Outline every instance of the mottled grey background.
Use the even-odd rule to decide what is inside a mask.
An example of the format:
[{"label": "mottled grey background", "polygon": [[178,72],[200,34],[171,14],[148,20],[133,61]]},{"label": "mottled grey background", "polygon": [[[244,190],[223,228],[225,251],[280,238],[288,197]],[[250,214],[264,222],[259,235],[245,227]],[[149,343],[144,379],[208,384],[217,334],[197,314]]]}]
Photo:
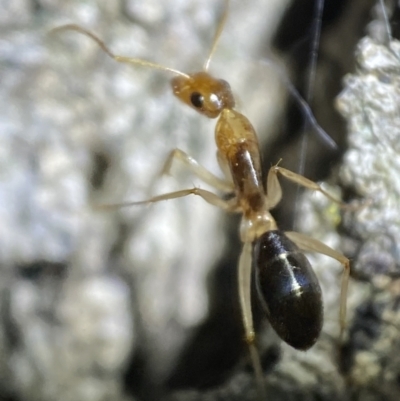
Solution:
[{"label": "mottled grey background", "polygon": [[[96,32],[116,53],[145,58],[188,72],[201,69],[222,9],[222,1],[175,0],[161,1],[17,1],[0,1],[0,394],[6,400],[60,400],[161,399],[175,389],[225,384],[219,391],[174,393],[171,399],[255,399],[254,384],[242,345],[240,322],[234,290],[237,248],[235,221],[195,197],[111,212],[95,211],[94,205],[147,198],[151,183],[171,148],[180,147],[216,173],[214,123],[179,104],[170,93],[168,73],[115,64],[88,39],[71,31],[49,35],[50,29],[65,23],[76,22]],[[326,323],[319,343],[305,354],[280,345],[271,330],[261,330],[268,390],[274,400],[398,399],[400,370],[395,356],[398,336],[397,288],[399,195],[397,190],[398,44],[388,54],[379,12],[375,12],[376,23],[370,29],[371,38],[360,43],[357,73],[346,78],[346,89],[338,100],[338,108],[346,118],[351,135],[340,176],[347,197],[369,198],[372,205],[356,214],[343,214],[337,207],[314,195],[297,200],[287,192],[286,203],[297,203],[298,228],[353,256],[358,275],[349,289],[349,331],[345,348],[337,346],[337,313],[340,267],[324,258],[310,257],[323,285]],[[283,165],[295,169],[300,139],[290,139],[290,122],[282,117],[286,93],[278,74],[257,62],[268,57],[271,40],[288,2],[262,0],[243,2],[233,0],[228,22],[210,70],[230,82],[238,100],[238,106],[253,122],[267,151],[266,168],[283,156]],[[355,71],[354,47],[372,16],[372,1],[345,1],[341,15],[326,27],[321,47],[320,79],[316,84],[315,107],[318,120],[341,146],[346,143],[344,125],[332,111],[333,97],[340,89],[344,72]],[[338,175],[321,140],[311,142],[306,176],[320,179],[319,170]],[[203,184],[177,167],[173,177],[162,178],[153,189],[157,193]],[[295,80],[299,58],[292,62],[280,47]],[[309,18],[310,13],[300,8],[291,23]],[[370,55],[381,61],[369,64]],[[202,380],[197,372],[209,372]],[[213,281],[220,284],[216,293]]]}]

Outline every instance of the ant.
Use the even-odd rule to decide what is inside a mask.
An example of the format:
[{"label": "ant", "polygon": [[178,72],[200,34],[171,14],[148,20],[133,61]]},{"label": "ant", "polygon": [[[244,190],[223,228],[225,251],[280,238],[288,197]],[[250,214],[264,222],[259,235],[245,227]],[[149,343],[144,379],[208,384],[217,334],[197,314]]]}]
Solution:
[{"label": "ant", "polygon": [[326,255],[340,262],[343,266],[340,303],[340,330],[341,336],[345,327],[347,290],[350,271],[349,260],[343,255],[317,240],[297,232],[284,232],[280,230],[270,212],[281,200],[282,192],[279,180],[281,176],[305,188],[320,192],[334,202],[340,203],[316,183],[300,175],[279,166],[279,162],[270,168],[265,181],[261,165],[260,150],[255,130],[249,120],[235,109],[235,100],[228,82],[210,75],[208,69],[228,16],[229,0],[225,0],[225,8],[215,34],[209,54],[201,72],[189,74],[145,60],[117,55],[112,52],[101,39],[89,31],[77,25],[71,24],[58,27],[53,31],[70,30],[76,31],[94,40],[107,55],[118,62],[159,69],[176,75],[171,81],[173,94],[184,103],[209,119],[219,118],[216,124],[215,135],[218,162],[226,178],[222,179],[213,174],[182,150],[174,149],[169,155],[161,172],[168,175],[175,160],[183,163],[188,170],[206,183],[228,196],[233,194],[228,200],[209,191],[197,187],[163,194],[138,202],[130,202],[104,206],[110,208],[149,204],[196,194],[210,204],[232,213],[241,213],[240,236],[243,246],[238,265],[238,286],[242,321],[260,396],[263,401],[266,394],[260,357],[256,346],[251,305],[251,277],[253,264],[255,269],[256,287],[262,304],[273,328],[283,341],[299,350],[306,350],[315,344],[322,328],[323,318],[323,307],[319,282],[310,264],[302,252],[311,251]]}]

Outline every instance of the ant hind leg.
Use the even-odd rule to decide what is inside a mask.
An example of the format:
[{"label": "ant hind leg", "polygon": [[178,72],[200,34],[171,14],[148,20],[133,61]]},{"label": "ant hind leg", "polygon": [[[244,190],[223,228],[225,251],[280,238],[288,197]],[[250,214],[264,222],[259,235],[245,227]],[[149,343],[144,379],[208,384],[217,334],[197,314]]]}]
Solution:
[{"label": "ant hind leg", "polygon": [[340,340],[342,341],[346,323],[347,298],[348,286],[350,274],[350,263],[349,259],[339,252],[338,252],[321,242],[306,235],[296,232],[285,232],[288,238],[294,242],[302,251],[314,252],[325,255],[334,259],[341,263],[343,267],[343,272],[341,285],[340,306],[340,312],[339,316],[340,324]]},{"label": "ant hind leg", "polygon": [[260,401],[266,399],[266,392],[263,377],[262,367],[259,354],[255,342],[255,335],[253,323],[253,318],[251,306],[251,283],[252,261],[252,242],[248,242],[243,245],[242,252],[240,256],[238,270],[238,286],[241,311],[243,324],[245,331],[245,339],[248,346],[252,363],[256,378]]}]

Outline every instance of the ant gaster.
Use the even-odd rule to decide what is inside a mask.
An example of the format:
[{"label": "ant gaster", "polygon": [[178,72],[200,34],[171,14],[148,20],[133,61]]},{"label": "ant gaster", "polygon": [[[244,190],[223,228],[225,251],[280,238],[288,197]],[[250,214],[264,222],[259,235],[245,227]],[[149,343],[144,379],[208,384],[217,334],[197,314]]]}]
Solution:
[{"label": "ant gaster", "polygon": [[215,176],[182,150],[176,149],[171,152],[165,163],[162,174],[169,172],[174,161],[178,160],[200,179],[225,194],[233,193],[234,197],[227,200],[209,191],[197,187],[159,195],[143,201],[109,205],[113,207],[148,204],[187,196],[192,194],[202,197],[206,202],[230,212],[241,213],[240,238],[243,245],[238,267],[238,289],[245,340],[248,345],[261,399],[265,400],[264,379],[258,351],[256,347],[251,306],[251,282],[252,264],[255,269],[257,291],[272,326],[281,339],[296,349],[305,350],[314,345],[321,331],[323,320],[323,309],[320,286],[311,266],[302,251],[310,251],[326,255],[340,262],[344,268],[341,287],[340,308],[341,335],[345,327],[347,290],[350,270],[349,261],[346,257],[317,240],[296,232],[281,232],[270,212],[282,199],[282,192],[278,177],[282,176],[291,181],[306,188],[322,193],[334,202],[339,202],[317,184],[300,175],[281,167],[277,164],[269,169],[265,189],[258,140],[253,126],[245,116],[234,109],[235,101],[229,85],[225,80],[215,78],[208,73],[208,68],[227,18],[229,0],[225,0],[225,9],[213,41],[212,48],[201,72],[187,74],[146,60],[114,55],[99,38],[82,27],[72,24],[59,27],[54,30],[74,30],[93,39],[107,55],[119,62],[150,67],[170,72],[176,75],[171,82],[174,95],[201,114],[211,118],[218,118],[215,130],[218,163],[225,175],[225,180]]}]

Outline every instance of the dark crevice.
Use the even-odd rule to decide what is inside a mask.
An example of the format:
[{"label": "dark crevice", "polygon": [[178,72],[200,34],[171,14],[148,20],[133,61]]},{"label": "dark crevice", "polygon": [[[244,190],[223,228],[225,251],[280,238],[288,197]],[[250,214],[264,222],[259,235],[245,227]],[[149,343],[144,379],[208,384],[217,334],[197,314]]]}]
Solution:
[{"label": "dark crevice", "polygon": [[105,180],[106,175],[110,166],[110,159],[106,153],[102,151],[94,152],[92,159],[93,161],[92,174],[91,172],[90,182],[93,189],[98,190],[102,188]]}]

